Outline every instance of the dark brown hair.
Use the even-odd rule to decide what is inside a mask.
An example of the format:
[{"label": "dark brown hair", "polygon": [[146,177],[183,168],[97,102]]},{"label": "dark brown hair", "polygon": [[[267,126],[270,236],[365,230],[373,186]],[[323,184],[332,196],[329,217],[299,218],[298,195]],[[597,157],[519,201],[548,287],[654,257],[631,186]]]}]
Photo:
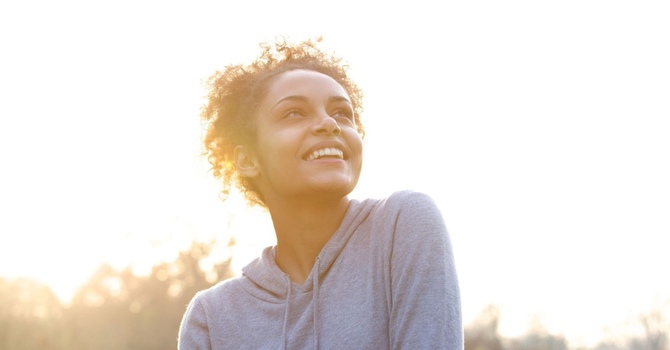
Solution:
[{"label": "dark brown hair", "polygon": [[285,39],[278,40],[273,44],[261,43],[261,53],[254,61],[247,65],[229,65],[222,71],[218,71],[207,81],[209,93],[207,101],[202,110],[201,116],[205,124],[206,133],[204,138],[205,154],[212,167],[213,176],[222,181],[222,199],[226,198],[234,184],[250,203],[265,206],[262,195],[253,182],[249,179],[240,175],[235,168],[233,152],[237,145],[254,145],[256,141],[255,114],[258,106],[264,97],[273,78],[287,71],[298,69],[312,70],[329,76],[341,85],[348,94],[353,105],[355,122],[360,136],[364,137],[364,129],[360,121],[360,114],[362,110],[362,92],[347,76],[347,66],[338,58],[319,49],[316,45],[321,42],[321,37],[314,40],[308,40],[295,44],[288,44]]}]

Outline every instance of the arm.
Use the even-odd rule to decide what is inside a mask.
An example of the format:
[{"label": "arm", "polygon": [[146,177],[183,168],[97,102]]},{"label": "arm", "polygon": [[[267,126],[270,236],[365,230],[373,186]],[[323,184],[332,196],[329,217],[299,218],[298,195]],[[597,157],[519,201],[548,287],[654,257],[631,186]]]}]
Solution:
[{"label": "arm", "polygon": [[196,295],[190,303],[182,320],[179,333],[178,342],[178,350],[211,350],[211,347],[207,322],[206,311]]},{"label": "arm", "polygon": [[390,335],[391,347],[395,349],[463,349],[463,335],[460,294],[451,243],[441,213],[431,198],[420,193],[409,193],[402,197],[396,220],[391,255],[391,289],[392,297]]}]

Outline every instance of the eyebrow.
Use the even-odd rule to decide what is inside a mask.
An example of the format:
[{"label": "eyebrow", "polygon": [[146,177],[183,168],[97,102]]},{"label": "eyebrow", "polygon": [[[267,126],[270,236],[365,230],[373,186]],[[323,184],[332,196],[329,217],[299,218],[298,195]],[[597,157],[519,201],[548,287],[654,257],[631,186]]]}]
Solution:
[{"label": "eyebrow", "polygon": [[[297,101],[306,102],[309,100],[307,96],[301,95],[291,95],[281,99],[275,103],[275,105],[271,107],[271,110],[274,110],[276,107],[278,105],[285,101],[292,101],[290,100]],[[328,99],[328,103],[337,102],[345,102],[353,106],[352,102],[346,97],[337,95],[333,95],[335,96],[330,96]]]}]

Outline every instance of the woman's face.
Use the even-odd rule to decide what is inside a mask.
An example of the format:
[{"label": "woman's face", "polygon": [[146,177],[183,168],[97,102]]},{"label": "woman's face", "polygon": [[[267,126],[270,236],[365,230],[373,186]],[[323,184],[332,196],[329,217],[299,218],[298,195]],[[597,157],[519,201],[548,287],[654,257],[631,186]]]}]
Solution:
[{"label": "woman's face", "polygon": [[353,119],[353,107],[346,91],[332,78],[324,74],[308,70],[293,70],[280,74],[270,83],[267,95],[263,99],[256,114],[257,132],[257,142],[254,149],[250,154],[256,170],[252,176],[266,201],[276,199],[341,198],[349,194],[357,184],[362,166],[362,140]]}]

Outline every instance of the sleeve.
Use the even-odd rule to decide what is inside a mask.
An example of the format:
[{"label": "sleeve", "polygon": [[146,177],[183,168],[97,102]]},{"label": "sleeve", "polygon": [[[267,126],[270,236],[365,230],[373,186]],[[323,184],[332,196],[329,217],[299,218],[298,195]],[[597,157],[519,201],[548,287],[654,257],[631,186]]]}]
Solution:
[{"label": "sleeve", "polygon": [[451,244],[442,215],[432,199],[424,194],[412,192],[401,198],[395,222],[391,253],[391,322],[389,326],[391,349],[463,349],[463,329],[459,286]]},{"label": "sleeve", "polygon": [[206,311],[197,294],[191,301],[182,320],[180,327],[178,339],[178,350],[211,350],[211,346],[207,321]]}]

